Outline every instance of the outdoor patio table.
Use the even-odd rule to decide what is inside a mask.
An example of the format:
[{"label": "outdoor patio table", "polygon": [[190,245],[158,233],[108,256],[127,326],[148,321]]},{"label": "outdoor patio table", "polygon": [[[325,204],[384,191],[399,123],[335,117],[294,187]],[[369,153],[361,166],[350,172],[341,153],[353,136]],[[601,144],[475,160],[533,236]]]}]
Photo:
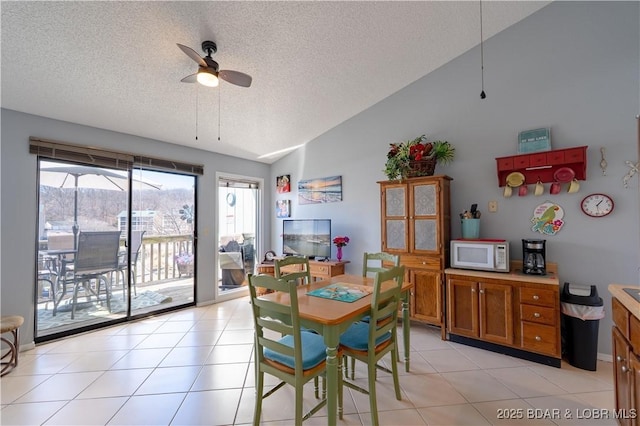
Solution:
[{"label": "outdoor patio table", "polygon": [[[314,330],[323,335],[325,344],[327,348],[326,367],[328,425],[336,425],[338,414],[343,414],[337,412],[338,380],[338,366],[337,353],[340,335],[352,324],[367,315],[370,310],[371,294],[350,303],[307,295],[309,291],[327,286],[331,284],[342,283],[369,286],[373,286],[373,278],[347,274],[335,276],[327,280],[317,281],[307,285],[300,285],[298,291],[298,303],[301,326]],[[402,288],[403,302],[402,306],[403,318],[403,334],[405,357],[405,369],[409,372],[409,294],[413,284],[404,281]],[[267,294],[259,297],[285,304],[289,304],[289,295],[277,292]],[[386,282],[382,285],[392,285],[392,282]],[[286,322],[286,317],[280,319]]]}]

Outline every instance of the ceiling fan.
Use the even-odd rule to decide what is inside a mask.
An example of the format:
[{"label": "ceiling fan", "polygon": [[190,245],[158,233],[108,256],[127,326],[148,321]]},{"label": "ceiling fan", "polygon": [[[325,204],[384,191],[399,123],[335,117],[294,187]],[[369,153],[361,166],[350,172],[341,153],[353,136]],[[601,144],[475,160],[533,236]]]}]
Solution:
[{"label": "ceiling fan", "polygon": [[177,43],[177,46],[188,56],[196,62],[199,66],[198,72],[183,78],[180,82],[193,83],[197,82],[208,87],[216,87],[219,83],[220,78],[232,84],[244,87],[249,87],[252,81],[252,77],[246,74],[237,71],[229,70],[219,70],[219,66],[217,62],[212,59],[211,55],[217,52],[217,47],[215,42],[209,41],[203,41],[201,46],[206,55],[202,57],[194,50],[189,47]]}]

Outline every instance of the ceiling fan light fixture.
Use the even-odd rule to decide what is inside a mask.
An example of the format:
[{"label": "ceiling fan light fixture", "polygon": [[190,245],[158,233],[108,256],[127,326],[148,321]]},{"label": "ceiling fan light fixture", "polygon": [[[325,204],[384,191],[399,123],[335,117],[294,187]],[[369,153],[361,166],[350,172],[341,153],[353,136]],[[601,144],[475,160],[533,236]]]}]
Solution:
[{"label": "ceiling fan light fixture", "polygon": [[200,68],[197,75],[197,79],[198,83],[208,87],[217,87],[219,84],[219,80],[216,72],[206,68]]}]

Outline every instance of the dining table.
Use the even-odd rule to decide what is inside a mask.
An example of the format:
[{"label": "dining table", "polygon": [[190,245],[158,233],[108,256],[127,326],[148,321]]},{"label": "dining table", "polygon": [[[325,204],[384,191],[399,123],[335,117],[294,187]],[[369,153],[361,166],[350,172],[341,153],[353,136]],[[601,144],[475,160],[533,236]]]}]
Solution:
[{"label": "dining table", "polygon": [[[344,274],[298,287],[298,306],[301,326],[315,331],[323,336],[326,348],[326,372],[328,424],[334,426],[337,422],[337,416],[342,417],[342,413],[338,413],[338,374],[343,374],[338,369],[338,351],[340,335],[346,331],[349,326],[369,314],[371,305],[372,293],[357,300],[350,302],[314,296],[308,292],[335,284],[342,284],[373,287],[374,278],[358,275]],[[402,316],[405,371],[409,371],[410,326],[409,313],[410,292],[413,286],[410,282],[404,282],[401,289],[402,301]],[[290,304],[289,295],[281,292],[273,292],[259,297],[283,304]],[[394,285],[392,281],[382,282],[383,288]]]}]

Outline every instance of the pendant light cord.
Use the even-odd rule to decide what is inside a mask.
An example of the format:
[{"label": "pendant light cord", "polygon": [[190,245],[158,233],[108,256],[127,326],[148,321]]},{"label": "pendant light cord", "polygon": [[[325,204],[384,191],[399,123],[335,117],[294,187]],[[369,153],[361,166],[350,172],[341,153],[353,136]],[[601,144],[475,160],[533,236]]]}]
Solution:
[{"label": "pendant light cord", "polygon": [[481,65],[481,91],[480,98],[485,100],[486,96],[484,89],[484,71],[483,48],[483,29],[482,6],[482,0],[480,0],[480,35]]}]

